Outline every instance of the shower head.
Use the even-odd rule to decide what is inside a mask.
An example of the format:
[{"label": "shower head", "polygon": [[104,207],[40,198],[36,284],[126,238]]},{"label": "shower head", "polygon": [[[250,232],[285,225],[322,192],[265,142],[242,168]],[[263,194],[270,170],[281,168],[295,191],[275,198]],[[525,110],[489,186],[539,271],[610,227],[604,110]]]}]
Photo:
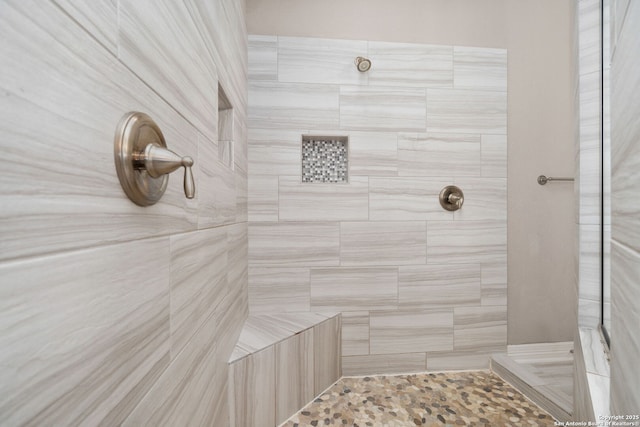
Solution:
[{"label": "shower head", "polygon": [[371,67],[371,62],[369,59],[362,57],[356,57],[355,62],[356,66],[359,72],[364,72],[368,71]]}]

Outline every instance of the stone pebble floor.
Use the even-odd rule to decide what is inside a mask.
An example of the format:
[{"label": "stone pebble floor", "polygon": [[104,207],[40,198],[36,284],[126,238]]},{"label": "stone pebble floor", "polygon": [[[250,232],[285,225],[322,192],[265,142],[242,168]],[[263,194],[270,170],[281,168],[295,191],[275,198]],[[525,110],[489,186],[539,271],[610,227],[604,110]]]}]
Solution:
[{"label": "stone pebble floor", "polygon": [[286,427],[319,426],[378,427],[430,426],[554,426],[554,420],[551,416],[497,376],[489,372],[477,371],[471,372],[435,373],[350,378],[346,377],[341,379],[329,389],[282,425]]}]

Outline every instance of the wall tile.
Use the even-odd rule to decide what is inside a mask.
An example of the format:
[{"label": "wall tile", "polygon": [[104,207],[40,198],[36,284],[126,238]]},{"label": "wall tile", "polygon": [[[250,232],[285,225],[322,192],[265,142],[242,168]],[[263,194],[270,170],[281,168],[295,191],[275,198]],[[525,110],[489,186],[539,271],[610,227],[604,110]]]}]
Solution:
[{"label": "wall tile", "polygon": [[[342,356],[365,355],[369,354],[369,311],[347,311],[341,313],[342,321]],[[346,371],[344,375],[349,375]]]},{"label": "wall tile", "polygon": [[424,131],[426,124],[426,109],[423,89],[386,88],[345,86],[340,86],[340,129],[371,131],[375,130],[388,131]]},{"label": "wall tile", "polygon": [[339,223],[255,223],[249,225],[249,263],[253,266],[337,266],[339,261]]},{"label": "wall tile", "polygon": [[454,310],[454,346],[455,350],[476,350],[499,351],[506,348],[507,340],[507,315],[506,306],[496,306],[494,307],[456,307]]},{"label": "wall tile", "polygon": [[185,4],[198,31],[205,43],[208,53],[212,58],[217,67],[219,81],[225,90],[233,106],[245,108],[246,104],[247,60],[247,36],[243,13],[237,1],[233,0],[226,0],[215,2],[211,2],[204,0],[186,0]]},{"label": "wall tile", "polygon": [[197,166],[199,171],[196,192],[199,199],[198,208],[198,225],[199,229],[233,223],[236,219],[236,179],[234,171],[220,161],[217,145],[200,134],[198,145],[198,155],[199,161]]},{"label": "wall tile", "polygon": [[340,263],[344,266],[367,266],[424,264],[426,253],[426,225],[424,221],[407,221],[403,222],[340,222]]},{"label": "wall tile", "polygon": [[398,156],[397,143],[397,134],[389,132],[370,132],[350,131],[349,136],[349,170],[351,176],[358,175],[393,176],[397,175],[397,160]]},{"label": "wall tile", "polygon": [[310,273],[308,268],[251,267],[249,271],[249,304],[251,313],[274,313],[306,311],[310,311]]},{"label": "wall tile", "polygon": [[252,357],[242,359],[230,365],[229,370],[229,379],[235,406],[233,411],[231,426],[241,427],[245,426],[266,427],[273,427],[276,423],[276,378],[275,347],[269,347],[252,355]]},{"label": "wall tile", "polygon": [[599,225],[588,225],[582,224],[579,229],[579,260],[578,271],[580,283],[578,298],[583,299],[600,300],[601,292],[600,243],[601,234]]},{"label": "wall tile", "polygon": [[369,178],[369,219],[373,221],[393,219],[398,220],[442,220],[453,219],[453,213],[443,209],[439,202],[439,194],[442,189],[453,182],[453,178],[389,177],[383,178]]},{"label": "wall tile", "polygon": [[289,129],[293,128],[312,129],[338,128],[340,123],[339,110],[339,94],[338,87],[291,83],[249,82],[249,127],[254,128],[265,129],[274,128]]},{"label": "wall tile", "polygon": [[463,176],[479,176],[481,172],[480,135],[450,134],[417,134],[401,133],[398,137],[398,175],[403,176],[440,176],[444,177]]},{"label": "wall tile", "polygon": [[282,176],[279,179],[279,220],[284,221],[335,221],[364,220],[368,219],[369,193],[368,195],[369,183],[368,177],[351,177],[348,183],[302,183],[299,176],[294,177]]},{"label": "wall tile", "polygon": [[[612,245],[612,281],[611,285],[612,293],[612,311],[611,328],[612,336],[611,357],[611,414],[628,414],[640,405],[640,394],[637,389],[640,379],[640,374],[636,368],[637,364],[637,356],[640,351],[640,340],[637,333],[640,320],[640,309],[637,303],[640,299],[640,290],[638,286],[640,282],[640,254],[614,241]],[[640,17],[639,13],[635,17]]]},{"label": "wall tile", "polygon": [[369,74],[359,72],[355,65],[355,58],[359,56],[366,56],[367,48],[367,41],[357,41],[333,39],[286,37],[280,36],[278,40],[278,81],[283,82],[321,84],[367,84]]},{"label": "wall tile", "polygon": [[313,330],[307,330],[278,343],[275,347],[275,354],[276,408],[276,420],[275,425],[281,424],[303,407],[315,397],[314,378],[314,355]]},{"label": "wall tile", "polygon": [[130,410],[144,397],[169,361],[169,240],[164,238],[144,240],[94,249],[2,264],[0,271],[3,278],[0,288],[0,323],[5,331],[0,338],[0,379],[0,391],[4,397],[0,407],[4,422],[12,425],[45,424],[54,419],[63,424],[85,423],[96,424],[106,420],[118,425]]},{"label": "wall tile", "polygon": [[461,264],[456,266],[446,265],[404,266],[399,268],[398,293],[399,307],[404,310],[461,306],[479,304],[481,295],[481,287],[480,283],[481,275],[480,265],[476,264],[468,265]]},{"label": "wall tile", "polygon": [[226,272],[228,267],[227,249],[227,233],[225,228],[217,228],[204,231],[171,236],[171,347],[172,359],[176,356],[206,319],[210,317],[226,293],[228,284]]},{"label": "wall tile", "polygon": [[124,422],[122,426],[161,425],[187,425],[204,424],[219,417],[217,412],[223,409],[211,403],[221,399],[226,404],[227,400],[225,391],[226,373],[216,359],[216,349],[214,344],[217,331],[214,318],[210,316],[165,371],[142,401]]},{"label": "wall tile", "polygon": [[[119,183],[113,162],[113,145],[104,141],[113,141],[115,127],[125,112],[133,110],[145,111],[159,123],[172,149],[185,154],[196,155],[197,133],[188,123],[83,30],[75,24],[54,5],[39,6],[37,11],[30,11],[30,3],[23,2],[4,7],[0,24],[2,40],[10,41],[2,45],[2,56],[15,58],[3,66],[2,90],[7,94],[0,102],[0,111],[6,119],[0,126],[0,145],[7,157],[3,177],[3,187],[13,191],[3,194],[3,220],[1,226],[0,259],[11,259],[68,249],[132,240],[195,229],[197,200],[186,200],[179,180],[170,180],[166,193],[158,204],[145,208],[138,207],[126,197]],[[33,126],[33,116],[42,118],[38,126]],[[80,163],[76,161],[79,154],[85,160]]]},{"label": "wall tile", "polygon": [[371,373],[384,374],[397,374],[415,372],[425,372],[425,353],[417,353],[412,353],[381,355],[372,355],[350,356],[342,357],[343,373],[345,375],[357,376],[362,375],[371,375]]},{"label": "wall tile", "polygon": [[506,254],[506,225],[504,221],[429,221],[427,225],[427,264],[441,264],[454,263],[459,264],[501,262]]},{"label": "wall tile", "polygon": [[361,311],[379,309],[393,309],[397,308],[398,282],[398,268],[327,268],[323,269],[315,268],[311,270],[311,309],[315,311]]},{"label": "wall tile", "polygon": [[507,130],[507,99],[506,92],[498,91],[484,91],[461,89],[427,89],[427,132],[506,134]]},{"label": "wall tile", "polygon": [[460,188],[464,194],[464,203],[461,209],[454,212],[454,216],[455,220],[501,220],[506,222],[507,218],[507,178],[464,178],[455,178],[454,184]]},{"label": "wall tile", "polygon": [[274,36],[248,35],[248,76],[251,81],[267,80],[268,81],[277,81],[278,75],[278,38]]},{"label": "wall tile", "polygon": [[96,2],[92,4],[83,1],[73,0],[53,0],[59,6],[74,19],[113,54],[117,54],[117,39],[118,19],[117,0],[109,0]]},{"label": "wall tile", "polygon": [[600,64],[600,0],[582,0],[576,4],[579,6],[577,12],[579,16],[578,22],[579,40],[579,68],[581,74],[599,70]]},{"label": "wall tile", "polygon": [[278,176],[270,176],[250,174],[248,184],[248,215],[249,221],[255,222],[278,221],[278,202]]},{"label": "wall tile", "polygon": [[453,350],[453,310],[431,310],[404,312],[398,311],[370,312],[370,354],[390,354],[399,353]]},{"label": "wall tile", "polygon": [[428,352],[426,359],[426,370],[431,371],[469,370],[470,369],[489,369],[489,362],[493,351],[461,351],[456,349],[456,351],[450,352]]},{"label": "wall tile", "polygon": [[314,395],[318,395],[340,378],[342,376],[340,339],[341,329],[341,323],[340,316],[336,316],[313,327],[313,344],[315,373],[314,378]]},{"label": "wall tile", "polygon": [[142,79],[152,86],[165,99],[183,113],[196,128],[210,139],[215,140],[217,136],[217,90],[216,67],[194,25],[188,10],[182,3],[122,0],[118,4],[118,56],[121,61]]},{"label": "wall tile", "polygon": [[453,50],[454,87],[457,89],[471,89],[507,91],[507,49],[501,49],[455,46]]},{"label": "wall tile", "polygon": [[399,43],[370,41],[369,46],[369,57],[373,63],[369,73],[369,84],[381,86],[407,86],[419,88],[428,87],[453,87],[453,50],[452,46]]},{"label": "wall tile", "polygon": [[302,135],[305,131],[286,130],[276,129],[257,129],[251,128],[249,131],[249,164],[251,175],[266,175],[275,176],[280,175],[301,176],[301,153]]},{"label": "wall tile", "polygon": [[580,89],[579,102],[580,102],[579,125],[580,148],[578,153],[580,168],[578,184],[580,193],[579,206],[579,219],[582,224],[600,224],[600,176],[598,168],[593,168],[588,166],[600,164],[600,72],[593,72],[579,76]]},{"label": "wall tile", "polygon": [[481,140],[481,169],[483,177],[507,178],[507,135],[482,135]]},{"label": "wall tile", "polygon": [[499,263],[483,264],[481,268],[481,305],[486,306],[498,305],[505,306],[507,305],[507,267],[506,260]]}]

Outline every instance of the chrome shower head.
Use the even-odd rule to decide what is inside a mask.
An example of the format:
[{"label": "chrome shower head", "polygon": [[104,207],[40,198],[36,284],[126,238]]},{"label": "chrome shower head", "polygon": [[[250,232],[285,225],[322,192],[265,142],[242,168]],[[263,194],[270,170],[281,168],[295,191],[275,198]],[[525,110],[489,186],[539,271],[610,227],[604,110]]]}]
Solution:
[{"label": "chrome shower head", "polygon": [[369,59],[362,57],[356,57],[355,62],[356,66],[359,72],[364,72],[368,71],[371,67],[371,62]]}]

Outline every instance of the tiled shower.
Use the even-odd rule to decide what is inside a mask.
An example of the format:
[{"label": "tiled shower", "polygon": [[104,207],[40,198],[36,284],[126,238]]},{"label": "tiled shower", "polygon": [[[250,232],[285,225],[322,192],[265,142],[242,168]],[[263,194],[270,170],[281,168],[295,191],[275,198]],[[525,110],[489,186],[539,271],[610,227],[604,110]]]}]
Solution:
[{"label": "tiled shower", "polygon": [[[505,49],[350,40],[249,35],[249,308],[251,313],[311,312],[336,311],[342,313],[342,373],[355,374],[452,369],[487,368],[490,353],[505,351],[507,342],[506,196],[507,192],[507,53]],[[304,182],[300,172],[304,156],[303,141],[315,135],[348,139],[348,182]],[[464,193],[464,208],[452,213],[441,208],[438,198],[441,189],[455,183]],[[359,55],[371,59],[372,67],[367,73],[358,72],[353,61]]]},{"label": "tiled shower", "polygon": [[[338,13],[349,2],[300,0],[98,0],[0,0],[0,146],[3,157],[0,175],[0,425],[270,426],[281,422],[341,376],[489,368],[489,356],[547,336],[566,341],[578,321],[575,373],[576,417],[590,420],[600,413],[635,415],[638,405],[638,272],[637,217],[638,123],[637,105],[640,2],[612,1],[612,134],[612,322],[617,334],[606,358],[597,332],[598,254],[597,126],[599,0],[570,0],[413,2],[416,11],[399,8],[399,2],[368,0],[371,9],[322,21],[331,2]],[[129,111],[143,111],[159,124],[171,150],[194,159],[195,199],[186,199],[179,174],[173,174],[163,198],[151,207],[135,206],[122,191],[114,163],[114,131],[119,120]],[[567,237],[561,221],[573,203],[569,187],[536,185],[536,174],[572,169],[576,156],[576,238],[544,240],[552,233]],[[440,191],[451,184],[464,191],[463,209],[451,213],[440,206]],[[372,69],[359,73],[355,58],[369,58]],[[577,140],[568,157],[557,154],[570,144],[569,134]],[[574,252],[579,269],[564,258]]]}]

